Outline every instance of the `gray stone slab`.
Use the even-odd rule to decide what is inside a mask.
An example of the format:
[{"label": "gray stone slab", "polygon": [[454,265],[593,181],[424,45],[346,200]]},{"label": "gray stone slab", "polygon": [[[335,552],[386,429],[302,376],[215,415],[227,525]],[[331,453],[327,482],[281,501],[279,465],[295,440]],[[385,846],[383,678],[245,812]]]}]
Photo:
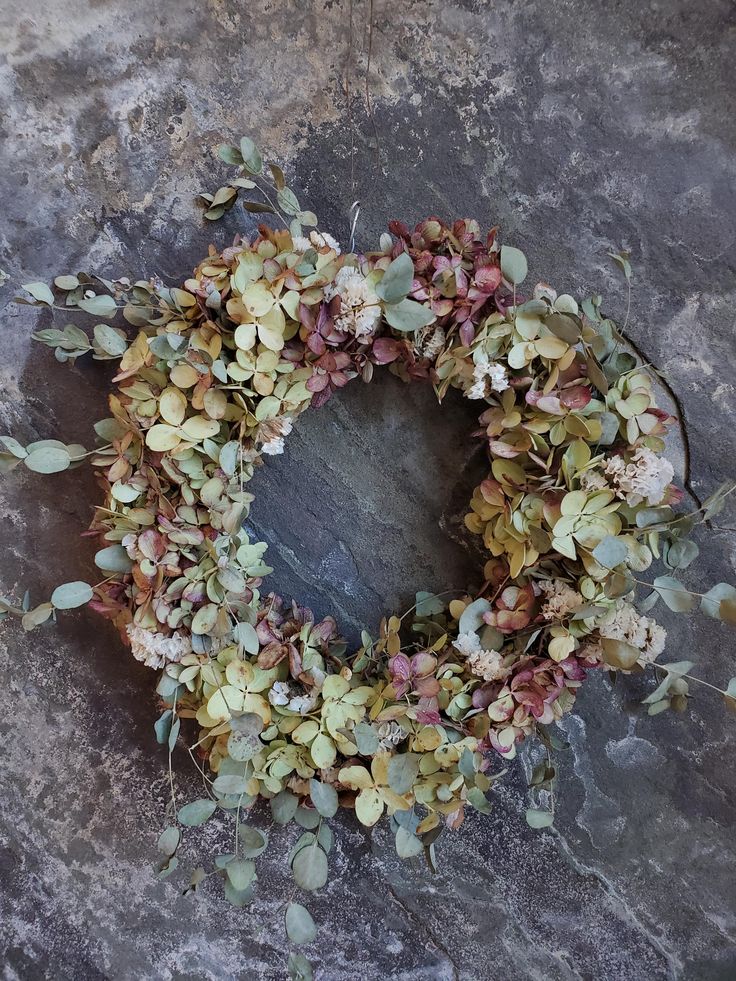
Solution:
[{"label": "gray stone slab", "polygon": [[[205,154],[215,143],[248,131],[289,168],[293,185],[344,241],[351,201],[363,200],[357,243],[369,246],[392,217],[473,215],[527,251],[533,275],[572,292],[603,291],[610,311],[623,318],[627,294],[605,251],[623,245],[632,248],[636,280],[629,331],[644,355],[662,368],[683,402],[697,493],[703,496],[734,472],[734,115],[733,111],[734,7],[728,0],[605,3],[599,0],[374,3],[369,117],[364,93],[369,3],[354,1],[350,105],[344,93],[350,4],[326,2],[99,3],[70,0],[3,2],[0,42],[0,264],[18,283],[80,268],[180,278],[206,249],[245,227],[234,211],[220,226],[204,227],[193,198],[225,172]],[[735,977],[734,729],[717,699],[698,693],[689,719],[645,716],[636,705],[640,687],[594,678],[564,727],[573,748],[563,760],[555,831],[533,834],[525,826],[524,759],[514,767],[490,817],[472,816],[459,834],[443,838],[439,873],[397,862],[385,828],[366,833],[347,816],[338,819],[331,881],[312,906],[321,926],[317,973],[324,981],[398,979],[725,979]],[[284,944],[278,920],[291,886],[279,848],[261,869],[258,900],[251,911],[233,910],[211,889],[189,900],[149,873],[166,800],[165,759],[152,740],[152,675],[131,659],[109,627],[81,614],[25,638],[13,624],[0,625],[3,742],[0,947],[7,979],[272,979],[284,977]],[[464,584],[475,568],[457,531],[464,496],[483,466],[470,438],[473,416],[458,400],[437,408],[429,391],[384,377],[367,388],[357,381],[324,408],[301,418],[285,454],[256,476],[253,526],[270,542],[277,589],[337,615],[350,635],[410,600],[414,590]],[[98,497],[92,476],[80,471],[48,481],[20,471],[2,484],[3,586],[23,583],[40,599],[59,581],[89,576],[93,546],[80,534]],[[103,409],[110,371],[97,363],[63,369],[29,340],[38,314],[13,304],[10,286],[2,291],[1,428],[25,439],[62,434],[84,443]],[[672,658],[695,651],[704,677],[720,682],[734,673],[734,636],[714,623],[669,623]],[[734,580],[734,514],[732,508],[699,540],[703,556],[688,574],[692,582]]]}]

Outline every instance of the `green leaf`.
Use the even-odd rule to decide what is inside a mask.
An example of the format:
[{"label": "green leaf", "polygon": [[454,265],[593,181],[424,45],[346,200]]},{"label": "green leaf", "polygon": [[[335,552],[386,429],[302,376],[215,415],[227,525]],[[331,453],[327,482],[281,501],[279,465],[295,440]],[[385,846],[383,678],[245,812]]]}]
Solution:
[{"label": "green leaf", "polygon": [[629,670],[636,664],[642,652],[637,648],[623,641],[609,638],[602,638],[601,643],[604,653],[604,660],[607,665],[615,669]]},{"label": "green leaf", "polygon": [[293,191],[289,187],[285,187],[277,192],[277,202],[284,213],[290,216],[295,216],[299,214],[301,210],[299,203]]},{"label": "green leaf", "polygon": [[47,305],[53,305],[54,301],[53,293],[47,285],[41,282],[30,282],[32,283],[22,284],[22,288],[32,295],[38,301]]},{"label": "green leaf", "polygon": [[250,623],[244,622],[239,622],[233,629],[233,640],[249,654],[254,655],[259,652],[260,644],[255,628]]},{"label": "green leaf", "polygon": [[243,160],[243,164],[250,173],[257,175],[261,173],[263,168],[263,161],[260,153],[252,139],[247,137],[243,137],[240,142],[240,149]]},{"label": "green leaf", "polygon": [[243,162],[243,158],[240,151],[234,146],[226,144],[220,144],[217,149],[217,155],[222,161],[230,165],[241,166]]},{"label": "green leaf", "polygon": [[724,600],[733,603],[736,599],[736,589],[728,583],[722,582],[712,587],[701,599],[701,609],[703,613],[715,619],[721,619],[721,606]]},{"label": "green leaf", "polygon": [[482,791],[477,787],[473,787],[468,791],[467,798],[468,802],[477,810],[481,813],[488,814],[491,812],[491,805]]},{"label": "green leaf", "polygon": [[106,294],[99,295],[79,300],[78,305],[83,311],[96,316],[104,317],[111,317],[115,315],[117,308],[114,298]]},{"label": "green leaf", "polygon": [[78,581],[63,584],[57,587],[52,594],[51,599],[51,603],[58,609],[71,609],[79,607],[89,602],[93,597],[93,591],[91,586],[84,582]]},{"label": "green leaf", "polygon": [[245,824],[241,824],[239,830],[239,834],[241,841],[241,849],[245,858],[253,858],[257,857],[264,852],[268,844],[268,838],[267,834]]},{"label": "green leaf", "polygon": [[41,446],[37,449],[31,450],[23,460],[26,467],[35,472],[45,474],[61,472],[70,467],[71,459],[67,449],[60,446]]},{"label": "green leaf", "polygon": [[360,722],[355,727],[353,731],[353,736],[357,745],[359,754],[365,756],[373,756],[378,750],[380,742],[379,738],[376,732],[370,724],[365,722]]},{"label": "green leaf", "polygon": [[180,830],[174,826],[168,826],[161,834],[158,840],[157,847],[160,852],[166,856],[171,856],[177,851],[181,836]]},{"label": "green leaf", "polygon": [[46,602],[25,613],[21,619],[21,625],[25,631],[30,631],[48,620],[53,612],[53,604]]},{"label": "green leaf", "polygon": [[317,932],[315,923],[310,913],[303,905],[291,902],[287,908],[285,916],[285,925],[287,935],[292,942],[299,945],[307,944],[314,940]]},{"label": "green leaf", "polygon": [[406,332],[413,332],[434,322],[437,318],[428,307],[409,299],[404,299],[398,303],[386,306],[384,312],[385,318],[389,325],[397,331]]},{"label": "green leaf", "polygon": [[299,887],[309,891],[314,891],[321,888],[326,883],[328,875],[328,863],[326,854],[315,842],[299,850],[294,857],[292,863],[292,869],[296,883]]},{"label": "green leaf", "polygon": [[95,555],[94,559],[96,566],[106,572],[126,573],[132,570],[133,564],[124,547],[119,544],[114,544],[98,551]]},{"label": "green leaf", "polygon": [[290,981],[313,981],[313,973],[311,965],[305,956],[299,953],[290,953],[287,964]]},{"label": "green leaf", "polygon": [[672,684],[677,678],[687,675],[690,670],[694,665],[694,662],[686,661],[680,661],[656,666],[667,672],[664,678],[660,684],[650,695],[643,699],[643,704],[652,705],[666,697]]},{"label": "green leaf", "polygon": [[314,806],[321,816],[328,818],[332,817],[337,811],[339,803],[337,793],[334,787],[312,778],[310,781],[310,796]]},{"label": "green leaf", "polygon": [[690,612],[699,606],[699,598],[695,596],[677,580],[669,576],[661,576],[656,578],[652,584],[670,610],[677,612]]},{"label": "green leaf", "polygon": [[228,879],[236,891],[241,892],[248,888],[255,877],[255,862],[245,859],[233,859],[226,865],[226,872]]},{"label": "green leaf", "polygon": [[313,830],[320,824],[321,818],[319,812],[314,808],[299,806],[297,809],[294,820],[301,827],[307,830]]},{"label": "green leaf", "polygon": [[178,819],[180,823],[186,826],[198,826],[204,824],[215,812],[217,805],[215,801],[203,798],[190,802],[179,809],[178,815]]},{"label": "green leaf", "polygon": [[407,252],[403,252],[390,263],[376,287],[376,294],[388,304],[395,304],[406,297],[411,289],[414,272],[414,266],[410,256]]},{"label": "green leaf", "polygon": [[154,730],[156,735],[157,741],[160,745],[165,745],[168,741],[173,717],[173,713],[171,709],[167,709],[161,715],[154,725]]},{"label": "green leaf", "polygon": [[526,819],[529,826],[535,829],[540,829],[552,826],[554,818],[553,814],[549,811],[533,808],[529,808],[526,812]]},{"label": "green leaf", "polygon": [[459,633],[477,633],[484,623],[483,615],[491,610],[491,605],[489,601],[481,598],[470,603],[461,614],[458,627]]},{"label": "green leaf", "polygon": [[440,597],[434,594],[424,591],[420,591],[415,594],[416,608],[416,615],[420,617],[428,617],[433,615],[442,613],[445,605]]},{"label": "green leaf", "polygon": [[271,811],[274,821],[279,824],[284,825],[288,824],[295,815],[298,804],[298,798],[288,790],[283,790],[270,800]]},{"label": "green leaf", "polygon": [[234,906],[238,908],[242,908],[246,906],[252,901],[254,893],[253,885],[248,886],[245,890],[237,890],[227,878],[224,885],[224,894],[227,900]]},{"label": "green leaf", "polygon": [[239,795],[247,792],[247,781],[243,776],[235,774],[223,774],[216,777],[212,785],[214,792],[225,795]]},{"label": "green leaf", "polygon": [[665,560],[667,565],[671,568],[676,569],[683,569],[688,567],[697,557],[699,553],[699,548],[696,543],[685,539],[679,539],[672,542],[668,547]]},{"label": "green leaf", "polygon": [[388,782],[391,789],[399,795],[407,793],[413,788],[419,770],[421,757],[417,754],[407,752],[393,756],[388,765]]},{"label": "green leaf", "polygon": [[97,345],[103,352],[113,357],[120,357],[124,354],[128,347],[128,342],[126,337],[123,332],[106,324],[102,323],[96,325],[93,330],[94,338]]},{"label": "green leaf", "polygon": [[424,846],[421,840],[409,830],[403,827],[399,827],[396,833],[395,840],[396,851],[399,858],[407,859],[419,856],[423,853]]},{"label": "green leaf", "polygon": [[608,535],[602,539],[598,545],[594,548],[592,554],[594,559],[601,565],[607,568],[612,569],[624,562],[628,554],[628,549],[625,543],[621,539],[611,535]]},{"label": "green leaf", "polygon": [[519,249],[509,246],[501,246],[500,257],[500,265],[502,273],[505,279],[514,285],[518,285],[522,283],[526,277],[528,272],[528,264],[525,255]]},{"label": "green leaf", "polygon": [[80,284],[78,277],[75,275],[61,275],[54,278],[54,285],[64,291],[70,291],[76,289]]}]

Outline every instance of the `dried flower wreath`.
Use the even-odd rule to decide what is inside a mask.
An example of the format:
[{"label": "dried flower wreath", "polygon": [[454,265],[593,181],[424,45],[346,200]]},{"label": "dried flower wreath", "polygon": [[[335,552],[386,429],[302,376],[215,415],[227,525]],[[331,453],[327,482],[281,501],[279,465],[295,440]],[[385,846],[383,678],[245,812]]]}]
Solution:
[{"label": "dried flower wreath", "polygon": [[[180,288],[79,274],[24,285],[36,305],[111,320],[119,314],[139,332],[132,341],[121,328],[98,322],[92,338],[73,325],[34,334],[64,363],[84,354],[120,362],[109,417],[96,424],[96,450],[47,439],[23,447],[11,437],[1,438],[0,464],[53,474],[89,458],[106,493],[91,526],[104,545],[94,559],[106,578],[99,584],[66,583],[38,606],[6,600],[1,608],[31,630],[61,611],[86,604],[113,621],[136,658],[160,672],[157,740],[169,746],[170,823],[159,839],[162,878],[177,868],[181,828],[201,825],[217,811],[234,813],[233,851],[215,856],[213,873],[196,868],[186,891],[218,874],[229,900],[240,907],[250,901],[267,835],[243,818],[259,797],[268,798],[275,823],[297,822],[304,831],[289,857],[296,885],[309,892],[325,885],[332,835],[326,822],[344,805],[367,827],[389,814],[399,856],[434,858],[434,843],[445,828],[458,829],[468,807],[488,812],[487,793],[499,776],[493,760],[511,759],[523,738],[536,734],[547,747],[546,761],[534,770],[528,821],[534,829],[552,825],[555,770],[550,753],[561,741],[547,727],[571,710],[588,670],[655,671],[659,684],[646,700],[651,714],[686,706],[692,661],[658,664],[666,631],[647,615],[660,597],[669,608],[736,622],[736,588],[722,582],[703,594],[691,592],[670,574],[641,579],[655,558],[674,570],[685,568],[699,553],[687,533],[716,514],[733,487],[723,487],[693,513],[681,514],[663,437],[674,418],[656,406],[651,374],[622,348],[622,334],[594,297],[580,303],[542,283],[521,297],[528,265],[521,251],[498,243],[496,228],[483,238],[475,221],[427,219],[414,229],[393,221],[376,251],[346,255],[298,201],[278,167],[265,168],[256,146],[247,138],[218,152],[240,175],[206,199],[206,219],[219,219],[243,191],[261,189],[265,202],[245,201],[246,211],[280,217],[284,229],[261,226],[256,237],[210,253]],[[440,401],[451,387],[482,406],[479,435],[487,441],[491,472],[474,492],[465,522],[488,551],[479,589],[448,603],[422,592],[410,614],[389,617],[349,659],[331,616],[317,623],[311,611],[263,592],[265,543],[250,541],[242,526],[254,497],[244,489],[265,456],[282,452],[295,418],[358,376],[368,382],[382,364],[405,381],[430,381]],[[180,806],[171,771],[171,754],[182,745],[202,775],[203,797]],[[287,936],[299,947],[315,939],[316,926],[304,905],[291,901],[285,912]],[[288,964],[292,978],[312,977],[305,955],[294,951]],[[720,693],[736,706],[735,678]],[[628,256],[611,256],[620,264],[631,289]],[[641,584],[649,593],[636,609],[631,600]]]}]

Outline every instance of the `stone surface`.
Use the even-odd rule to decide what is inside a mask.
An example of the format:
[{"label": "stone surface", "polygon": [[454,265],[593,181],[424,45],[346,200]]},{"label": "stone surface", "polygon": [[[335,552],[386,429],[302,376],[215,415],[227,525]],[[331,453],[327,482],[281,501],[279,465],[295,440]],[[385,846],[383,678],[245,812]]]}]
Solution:
[{"label": "stone surface", "polygon": [[[364,2],[160,2],[1,2],[0,263],[16,284],[83,267],[137,276],[157,272],[173,284],[213,241],[222,244],[243,225],[235,212],[217,227],[204,227],[193,195],[217,185],[210,148],[247,130],[293,173],[292,183],[344,241],[351,201],[363,201],[357,244],[370,244],[393,217],[474,215],[528,252],[533,275],[576,293],[597,289],[622,317],[627,293],[605,252],[624,244],[634,251],[635,285],[629,333],[680,394],[690,443],[696,492],[703,496],[733,474],[735,137],[732,80],[736,20],[729,0],[606,3],[601,0],[373,3]],[[385,828],[367,834],[348,818],[337,821],[330,883],[312,905],[321,927],[316,973],[323,981],[398,979],[726,979],[735,976],[734,729],[716,696],[698,691],[690,718],[646,717],[636,705],[641,688],[594,678],[565,727],[572,750],[563,756],[555,831],[535,834],[525,827],[524,760],[513,765],[489,818],[471,817],[460,833],[443,839],[439,874],[395,860]],[[187,899],[149,872],[166,799],[166,760],[152,740],[152,675],[131,659],[107,625],[81,614],[25,638],[14,624],[2,624],[2,814],[0,950],[7,979],[275,979],[285,976],[280,911],[290,892],[281,833],[260,874],[258,899],[251,911],[231,910],[213,887]],[[350,635],[410,600],[415,589],[465,585],[473,567],[456,532],[463,496],[483,465],[471,442],[472,414],[456,401],[437,409],[428,390],[407,390],[387,376],[365,388],[357,381],[327,407],[302,418],[287,451],[257,476],[253,525],[270,541],[277,589],[337,614]],[[98,498],[94,480],[82,470],[46,480],[20,471],[3,483],[3,588],[28,587],[39,601],[60,581],[90,575],[92,545],[79,537]],[[86,442],[103,406],[110,371],[97,363],[63,368],[29,340],[38,315],[13,303],[12,283],[2,290],[2,426],[22,439],[62,434]],[[695,651],[704,677],[719,683],[734,674],[734,636],[711,622],[679,620],[670,634],[671,657]],[[733,509],[699,539],[704,555],[689,574],[692,582],[734,580]],[[191,777],[182,761],[176,773],[185,790]]]}]

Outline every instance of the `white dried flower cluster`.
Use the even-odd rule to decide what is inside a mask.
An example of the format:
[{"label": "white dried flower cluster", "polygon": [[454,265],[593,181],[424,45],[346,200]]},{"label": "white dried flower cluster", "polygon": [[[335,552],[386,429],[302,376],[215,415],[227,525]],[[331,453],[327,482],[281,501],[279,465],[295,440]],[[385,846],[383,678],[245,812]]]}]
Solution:
[{"label": "white dried flower cluster", "polygon": [[598,469],[591,469],[583,472],[580,476],[580,481],[581,489],[587,492],[594,492],[602,490],[609,489],[609,485],[604,476]]},{"label": "white dried flower cluster", "polygon": [[307,693],[295,695],[288,682],[278,681],[273,684],[268,693],[268,700],[272,705],[286,708],[300,715],[305,715],[315,707],[319,698],[319,694],[316,688]]},{"label": "white dried flower cluster", "polygon": [[292,236],[292,245],[294,250],[298,252],[305,252],[312,248],[318,249],[325,248],[329,248],[336,252],[337,256],[341,254],[341,247],[335,238],[326,232],[320,232],[313,230],[308,237],[302,235]]},{"label": "white dried flower cluster", "polygon": [[335,326],[340,332],[352,334],[359,340],[367,339],[377,329],[381,315],[379,298],[365,276],[356,267],[344,266],[338,272],[333,283],[325,288],[325,298],[329,301],[337,295],[340,299],[340,312],[335,319]]},{"label": "white dried flower cluster", "polygon": [[434,360],[443,348],[446,340],[446,335],[444,329],[440,326],[431,325],[422,328],[417,332],[415,342],[415,350],[420,357],[430,360]]},{"label": "white dried flower cluster", "polygon": [[375,733],[379,738],[379,745],[381,749],[388,750],[397,746],[407,738],[407,734],[396,721],[389,721],[374,725]]},{"label": "white dried flower cluster", "polygon": [[603,661],[604,653],[602,646],[597,641],[585,640],[575,652],[576,657],[592,662],[600,663]]},{"label": "white dried flower cluster", "polygon": [[276,455],[284,453],[284,438],[291,433],[293,426],[293,422],[290,416],[283,416],[277,419],[270,420],[262,425],[260,433],[263,440],[261,448],[261,452],[270,455]]},{"label": "white dried flower cluster", "polygon": [[160,670],[167,662],[179,662],[181,658],[192,651],[190,638],[177,632],[169,636],[142,627],[131,622],[126,629],[134,657],[149,667]]},{"label": "white dried flower cluster", "polygon": [[642,615],[629,603],[620,599],[614,608],[610,611],[599,625],[600,637],[623,641],[642,651],[642,660],[647,662],[654,661],[664,650],[666,639],[666,630],[654,620]]},{"label": "white dried flower cluster", "polygon": [[545,620],[562,620],[584,605],[583,596],[561,580],[541,580],[537,584],[541,592],[546,597],[541,609],[541,613]]},{"label": "white dried flower cluster", "polygon": [[502,654],[494,650],[486,650],[482,648],[479,637],[474,633],[468,632],[459,634],[453,644],[456,650],[466,657],[466,662],[471,672],[486,681],[500,680],[506,673],[503,664]]},{"label": "white dried flower cluster", "polygon": [[616,455],[606,462],[605,472],[610,477],[617,496],[626,500],[627,504],[634,507],[646,499],[648,505],[653,506],[661,502],[669,485],[674,477],[674,470],[669,461],[656,455],[653,451],[646,447],[638,447],[628,465],[622,456]]},{"label": "white dried flower cluster", "polygon": [[492,392],[501,392],[509,388],[507,373],[506,369],[501,363],[490,360],[486,352],[480,351],[474,355],[473,385],[464,393],[468,399],[484,399]]}]

